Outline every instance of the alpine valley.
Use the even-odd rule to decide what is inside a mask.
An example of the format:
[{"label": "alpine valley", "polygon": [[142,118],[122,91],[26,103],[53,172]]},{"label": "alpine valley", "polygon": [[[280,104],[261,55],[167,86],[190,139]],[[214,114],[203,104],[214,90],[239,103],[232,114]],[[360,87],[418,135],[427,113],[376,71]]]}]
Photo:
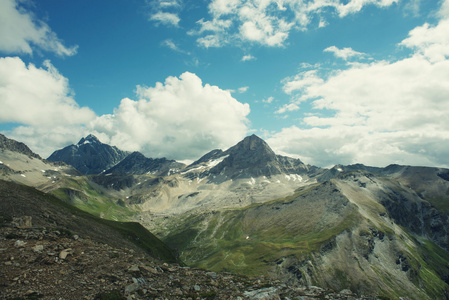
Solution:
[{"label": "alpine valley", "polygon": [[[26,145],[0,135],[0,179],[29,186],[100,218],[109,220],[138,222],[177,253],[181,262],[193,268],[251,276],[263,276],[288,287],[303,287],[318,286],[324,289],[336,291],[349,290],[360,297],[387,299],[449,299],[449,169],[439,168],[392,165],[382,168],[358,164],[349,166],[337,165],[329,169],[308,165],[300,160],[275,154],[267,143],[255,135],[249,136],[227,150],[213,150],[189,165],[164,158],[148,158],[138,152],[130,153],[100,142],[95,136],[89,135],[77,143],[56,151],[46,160],[31,151]],[[264,299],[281,299],[283,294],[275,294]]]}]

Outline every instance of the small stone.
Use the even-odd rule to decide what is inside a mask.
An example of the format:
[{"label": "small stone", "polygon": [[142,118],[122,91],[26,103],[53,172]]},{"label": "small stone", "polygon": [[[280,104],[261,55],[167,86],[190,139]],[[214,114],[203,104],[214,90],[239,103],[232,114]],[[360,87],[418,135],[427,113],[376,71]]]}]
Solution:
[{"label": "small stone", "polygon": [[137,290],[139,287],[138,283],[133,283],[125,287],[125,293],[133,293],[133,292],[137,291]]},{"label": "small stone", "polygon": [[69,248],[62,250],[59,254],[59,258],[62,259],[66,259],[67,256],[71,254],[72,254],[72,249],[70,248]]},{"label": "small stone", "polygon": [[138,266],[136,265],[131,266],[128,270],[128,271],[135,272],[139,272],[140,270]]},{"label": "small stone", "polygon": [[343,290],[339,292],[340,294],[345,295],[351,295],[353,294],[351,290],[347,289],[343,289]]},{"label": "small stone", "polygon": [[43,251],[44,247],[43,245],[36,245],[32,248],[34,252],[39,252]]},{"label": "small stone", "polygon": [[76,240],[80,239],[79,238],[79,236],[77,235],[73,235],[73,239]]},{"label": "small stone", "polygon": [[199,291],[201,290],[201,287],[198,285],[194,285],[194,290],[198,292]]},{"label": "small stone", "polygon": [[26,244],[27,243],[21,240],[17,240],[14,245],[17,247],[24,247]]},{"label": "small stone", "polygon": [[207,272],[206,274],[212,278],[215,279],[217,278],[217,273],[215,272]]}]

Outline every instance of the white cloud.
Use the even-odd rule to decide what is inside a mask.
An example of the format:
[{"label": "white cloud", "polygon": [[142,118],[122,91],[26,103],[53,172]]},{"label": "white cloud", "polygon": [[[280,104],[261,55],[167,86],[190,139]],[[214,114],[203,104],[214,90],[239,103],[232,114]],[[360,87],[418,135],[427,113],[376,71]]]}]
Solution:
[{"label": "white cloud", "polygon": [[386,7],[399,2],[399,0],[352,0],[348,1],[343,1],[343,3],[339,2],[338,4],[334,5],[338,12],[340,17],[344,17],[348,15],[349,14],[353,14],[359,12],[364,6],[372,4],[376,5],[380,7]]},{"label": "white cloud", "polygon": [[62,42],[46,23],[36,19],[32,13],[28,11],[19,4],[23,1],[15,0],[0,0],[0,50],[9,53],[23,53],[32,54],[34,46],[43,50],[53,52],[61,56],[68,56],[76,54],[77,50],[77,46],[68,47],[64,46]]},{"label": "white cloud", "polygon": [[274,101],[274,97],[271,96],[266,99],[263,99],[262,102],[265,103],[270,104]]},{"label": "white cloud", "polygon": [[409,33],[409,37],[399,44],[414,49],[432,61],[439,61],[447,59],[449,56],[449,18],[447,19],[442,19],[435,27],[427,23],[414,29]]},{"label": "white cloud", "polygon": [[219,36],[215,35],[208,35],[197,39],[198,44],[206,48],[215,47],[221,47],[226,41],[221,39]]},{"label": "white cloud", "polygon": [[179,77],[168,77],[164,83],[158,83],[153,87],[137,87],[137,95],[140,100],[123,99],[120,105],[112,115],[104,115],[92,122],[92,128],[97,132],[109,137],[109,142],[125,150],[138,150],[151,157],[158,157],[165,156],[178,159],[195,159],[214,148],[226,148],[241,140],[247,133],[247,116],[250,110],[248,104],[243,104],[234,99],[229,92],[208,84],[203,85],[201,79],[193,73],[185,72]]},{"label": "white cloud", "polygon": [[0,101],[1,105],[0,116],[0,122],[9,122],[18,123],[36,126],[51,126],[57,124],[82,124],[87,122],[94,118],[95,114],[88,108],[80,108],[73,98],[67,79],[63,76],[54,68],[48,60],[44,62],[45,68],[38,68],[32,64],[26,65],[19,57],[5,57],[0,59]]},{"label": "white cloud", "polygon": [[248,91],[249,87],[250,86],[246,86],[238,88],[238,92],[240,93],[244,93]]},{"label": "white cloud", "polygon": [[289,103],[291,104],[286,104],[279,108],[275,113],[279,114],[283,114],[287,112],[290,112],[299,110],[301,108],[298,105],[294,103]]},{"label": "white cloud", "polygon": [[79,106],[73,98],[67,78],[61,75],[49,61],[44,62],[44,68],[38,68],[32,64],[26,65],[19,57],[2,57],[0,61],[0,123],[7,122],[21,124],[6,133],[9,137],[26,143],[31,149],[44,157],[48,156],[55,150],[73,142],[88,132],[86,124],[96,118],[95,113],[88,108]]},{"label": "white cloud", "polygon": [[[334,10],[341,18],[358,12],[366,5],[374,5],[380,7],[387,7],[399,1],[397,0],[313,0],[309,1],[295,0],[212,0],[208,7],[211,20],[204,21],[203,19],[198,22],[199,29],[189,33],[200,35],[197,42],[202,46],[212,45],[218,47],[234,42],[254,43],[272,47],[280,47],[284,46],[292,30],[305,30],[311,26],[324,27],[329,23],[325,18],[326,12]],[[220,39],[220,43],[215,41]],[[214,41],[214,43],[207,42]]]},{"label": "white cloud", "polygon": [[244,55],[241,60],[244,62],[246,61],[255,60],[256,58],[254,56],[250,55]]},{"label": "white cloud", "polygon": [[177,14],[173,13],[159,11],[159,12],[156,13],[151,15],[150,19],[154,21],[159,22],[164,25],[171,25],[177,27],[180,21],[180,19]]},{"label": "white cloud", "polygon": [[49,157],[55,150],[60,149],[66,146],[79,141],[81,137],[87,136],[90,132],[89,128],[81,124],[68,125],[66,124],[55,124],[52,126],[19,126],[12,129],[11,131],[3,132],[8,138],[23,142],[33,151],[38,154],[43,158]]},{"label": "white cloud", "polygon": [[414,54],[407,58],[395,61],[378,61],[351,65],[326,77],[320,76],[319,69],[304,71],[284,81],[284,91],[297,97],[290,105],[294,105],[305,101],[310,101],[315,111],[303,119],[306,128],[292,127],[283,129],[269,139],[269,143],[277,150],[286,153],[300,154],[306,162],[323,166],[339,163],[347,164],[359,162],[371,165],[383,166],[390,163],[418,165],[449,166],[447,158],[449,154],[449,82],[443,78],[449,78],[448,39],[447,19],[441,19],[436,26],[426,24],[410,31],[409,37],[399,44],[416,50]]},{"label": "white cloud", "polygon": [[174,51],[181,53],[187,54],[191,54],[190,53],[178,47],[171,39],[168,39],[161,42],[161,45],[169,48]]},{"label": "white cloud", "polygon": [[349,47],[347,47],[340,49],[335,46],[331,46],[327,48],[322,51],[327,52],[333,53],[336,57],[341,58],[346,61],[347,60],[354,57],[363,57],[367,55],[364,53],[358,52]]}]

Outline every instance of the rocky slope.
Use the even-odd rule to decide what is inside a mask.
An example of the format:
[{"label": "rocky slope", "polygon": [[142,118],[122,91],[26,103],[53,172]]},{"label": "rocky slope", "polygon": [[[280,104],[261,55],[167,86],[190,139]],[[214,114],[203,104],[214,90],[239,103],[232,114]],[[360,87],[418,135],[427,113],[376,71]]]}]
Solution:
[{"label": "rocky slope", "polygon": [[[0,298],[5,299],[150,299],[285,299],[294,297],[345,299],[362,299],[346,289],[338,293],[316,287],[290,287],[264,277],[253,278],[225,273],[210,272],[179,265],[173,253],[148,232],[139,232],[134,228],[130,231],[122,224],[104,223],[49,196],[27,187],[0,181],[0,272]],[[151,243],[145,243],[146,239],[150,239]]]},{"label": "rocky slope", "polygon": [[128,156],[130,152],[123,151],[114,146],[112,146],[102,143],[93,135],[90,135],[85,138],[83,138],[75,145],[68,146],[51,154],[48,158],[49,161],[60,162],[64,162],[67,164],[71,165],[84,174],[98,174],[114,166]]},{"label": "rocky slope", "polygon": [[449,291],[449,253],[446,248],[447,234],[444,228],[449,228],[447,214],[438,210],[412,190],[404,187],[400,182],[361,170],[342,173],[335,179],[302,187],[293,196],[236,209],[218,210],[203,212],[191,212],[160,221],[150,227],[170,245],[180,250],[182,259],[191,265],[218,271],[229,271],[247,274],[269,274],[288,284],[317,285],[337,289],[348,288],[358,293],[375,297],[408,297],[412,299],[444,299]]},{"label": "rocky slope", "polygon": [[185,167],[185,165],[174,160],[169,160],[165,158],[147,158],[142,154],[138,152],[133,152],[125,158],[119,163],[105,172],[105,174],[109,174],[113,173],[118,174],[135,175],[139,175],[150,174],[158,176],[166,176],[172,173],[176,173]]},{"label": "rocky slope", "polygon": [[31,158],[36,158],[41,159],[41,157],[37,154],[32,151],[28,146],[23,143],[10,139],[5,136],[1,134],[0,135],[0,148],[2,151],[7,150],[14,152],[20,153],[30,157]]}]

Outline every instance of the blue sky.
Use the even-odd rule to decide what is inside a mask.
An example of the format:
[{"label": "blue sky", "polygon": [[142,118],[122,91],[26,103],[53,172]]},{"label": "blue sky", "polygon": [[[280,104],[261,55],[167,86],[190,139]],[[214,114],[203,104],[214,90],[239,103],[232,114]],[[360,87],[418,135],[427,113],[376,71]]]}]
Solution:
[{"label": "blue sky", "polygon": [[112,0],[108,1],[0,0],[0,105],[0,132],[25,143],[45,158],[55,150],[76,142],[83,136],[93,132],[102,141],[130,151],[140,151],[149,157],[166,157],[182,160],[193,160],[215,148],[225,149],[253,132],[265,139],[276,152],[300,158],[306,163],[322,166],[356,163],[383,166],[392,163],[449,167],[449,1],[393,0],[195,0]]}]

